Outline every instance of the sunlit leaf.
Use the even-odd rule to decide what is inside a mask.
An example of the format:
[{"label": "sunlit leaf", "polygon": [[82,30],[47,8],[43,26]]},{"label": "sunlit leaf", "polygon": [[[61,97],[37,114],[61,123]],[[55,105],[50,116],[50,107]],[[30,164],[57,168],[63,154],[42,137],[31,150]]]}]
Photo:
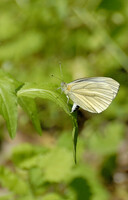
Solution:
[{"label": "sunlit leaf", "polygon": [[22,90],[19,90],[17,94],[19,98],[20,97],[24,97],[37,98],[42,98],[51,100],[57,104],[64,109],[65,112],[69,115],[70,115],[69,107],[68,106],[66,100],[64,100],[64,97],[56,90],[57,89],[53,87],[49,84],[50,85],[42,85],[42,86],[35,84],[31,83],[27,83],[20,89]]},{"label": "sunlit leaf", "polygon": [[4,118],[5,119],[8,130],[11,137],[12,138],[14,138],[16,133],[17,123],[17,103],[16,88],[22,83],[20,83],[17,81],[16,81],[8,75],[1,71],[0,72],[0,112],[1,114]]}]

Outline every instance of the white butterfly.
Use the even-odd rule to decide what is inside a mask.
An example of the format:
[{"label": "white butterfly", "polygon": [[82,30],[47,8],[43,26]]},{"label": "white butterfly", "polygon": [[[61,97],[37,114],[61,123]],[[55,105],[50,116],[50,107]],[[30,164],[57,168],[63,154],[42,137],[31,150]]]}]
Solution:
[{"label": "white butterfly", "polygon": [[79,107],[83,108],[83,109],[93,113],[100,113],[106,109],[110,105],[112,101],[116,96],[119,89],[119,83],[111,78],[107,77],[93,77],[91,78],[82,78],[69,83],[62,82],[61,84],[61,88],[62,90],[66,95],[68,99],[70,98],[73,102],[73,104],[71,112],[73,112]]}]

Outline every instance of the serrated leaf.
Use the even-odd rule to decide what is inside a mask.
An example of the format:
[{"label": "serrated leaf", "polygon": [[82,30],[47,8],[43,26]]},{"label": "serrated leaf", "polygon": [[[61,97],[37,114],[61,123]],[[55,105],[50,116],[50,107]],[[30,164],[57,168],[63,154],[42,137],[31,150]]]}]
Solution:
[{"label": "serrated leaf", "polygon": [[42,132],[40,123],[39,119],[36,105],[35,101],[31,98],[25,97],[20,97],[19,96],[18,101],[22,108],[26,111],[32,122],[36,130],[39,134],[40,135],[42,135]]},{"label": "serrated leaf", "polygon": [[2,71],[0,71],[0,113],[4,118],[6,122],[7,128],[9,132],[11,138],[14,138],[16,133],[17,123],[17,103],[16,88],[22,83],[20,83],[17,81],[16,81],[8,75]]}]

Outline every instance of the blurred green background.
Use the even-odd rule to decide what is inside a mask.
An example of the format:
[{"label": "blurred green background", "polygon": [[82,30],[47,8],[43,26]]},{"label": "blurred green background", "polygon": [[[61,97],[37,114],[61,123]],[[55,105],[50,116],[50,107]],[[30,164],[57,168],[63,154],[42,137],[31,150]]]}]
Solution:
[{"label": "blurred green background", "polygon": [[51,77],[51,73],[60,78],[59,64],[61,61],[64,80],[68,82],[81,77],[102,76],[112,77],[120,83],[120,89],[118,95],[107,110],[100,114],[91,114],[80,109],[78,112],[79,132],[79,136],[77,150],[77,165],[74,164],[73,155],[72,132],[72,124],[67,115],[57,106],[52,101],[36,99],[43,135],[39,136],[34,129],[30,120],[20,107],[18,113],[18,128],[16,137],[13,141],[9,137],[4,120],[0,116],[0,200],[85,200],[128,200],[128,1],[124,0],[46,0],[0,0],[0,67],[21,82],[35,82],[40,83],[47,82],[55,84],[59,87],[61,81],[55,78]]}]

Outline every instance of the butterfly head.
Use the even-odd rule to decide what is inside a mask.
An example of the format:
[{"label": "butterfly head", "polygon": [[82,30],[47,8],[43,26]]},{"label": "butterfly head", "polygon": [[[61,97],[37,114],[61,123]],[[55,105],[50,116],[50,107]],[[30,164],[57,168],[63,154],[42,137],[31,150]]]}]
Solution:
[{"label": "butterfly head", "polygon": [[65,82],[61,82],[61,90],[64,91],[66,89],[67,85]]},{"label": "butterfly head", "polygon": [[61,82],[61,89],[63,93],[64,91],[64,94],[67,89],[67,84],[65,82]]},{"label": "butterfly head", "polygon": [[63,92],[67,95],[68,95],[71,89],[71,85],[64,82],[61,82],[61,88],[62,92]]}]

